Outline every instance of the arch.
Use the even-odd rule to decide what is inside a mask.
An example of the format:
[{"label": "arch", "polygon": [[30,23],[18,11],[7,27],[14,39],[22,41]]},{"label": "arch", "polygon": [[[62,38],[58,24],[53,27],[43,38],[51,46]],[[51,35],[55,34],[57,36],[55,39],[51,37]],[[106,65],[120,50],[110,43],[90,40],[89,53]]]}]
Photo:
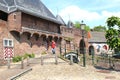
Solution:
[{"label": "arch", "polygon": [[41,37],[43,41],[46,41],[47,39],[47,35],[43,34],[41,34]]},{"label": "arch", "polygon": [[58,38],[58,39],[60,43],[61,43],[61,42],[63,38],[61,37]]},{"label": "arch", "polygon": [[31,36],[35,36],[35,40],[37,41],[38,40],[40,35],[37,33],[32,33],[34,34]]},{"label": "arch", "polygon": [[31,35],[31,33],[29,32],[23,32],[22,35],[26,35],[28,40],[30,39]]},{"label": "arch", "polygon": [[54,36],[54,39],[56,43],[58,39],[58,36]]},{"label": "arch", "polygon": [[49,35],[48,37],[48,41],[50,41],[51,42],[53,38],[53,36]]},{"label": "arch", "polygon": [[79,50],[81,54],[83,54],[86,46],[85,43],[84,39],[81,39],[79,45]]},{"label": "arch", "polygon": [[91,45],[89,47],[89,55],[95,54],[94,53],[94,47],[95,46]]},{"label": "arch", "polygon": [[11,34],[15,39],[19,41],[20,39],[20,32],[13,30],[9,32],[11,33]]}]

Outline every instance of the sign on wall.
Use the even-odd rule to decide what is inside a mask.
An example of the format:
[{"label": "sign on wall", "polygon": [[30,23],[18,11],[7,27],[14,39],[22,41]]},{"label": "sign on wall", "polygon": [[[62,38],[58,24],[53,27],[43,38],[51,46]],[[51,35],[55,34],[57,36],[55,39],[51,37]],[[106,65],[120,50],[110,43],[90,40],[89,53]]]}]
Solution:
[{"label": "sign on wall", "polygon": [[14,48],[13,44],[13,40],[11,39],[3,39],[3,47],[4,55],[4,59],[8,58],[12,58],[14,54],[12,53],[14,52],[13,49]]}]

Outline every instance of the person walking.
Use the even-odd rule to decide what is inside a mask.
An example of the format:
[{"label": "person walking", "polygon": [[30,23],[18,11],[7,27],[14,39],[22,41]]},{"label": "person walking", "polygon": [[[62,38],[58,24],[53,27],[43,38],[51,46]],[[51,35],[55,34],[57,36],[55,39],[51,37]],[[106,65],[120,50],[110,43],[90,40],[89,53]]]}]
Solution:
[{"label": "person walking", "polygon": [[56,45],[56,44],[54,40],[53,39],[51,44],[52,52],[54,55],[56,51],[56,49],[55,51]]}]

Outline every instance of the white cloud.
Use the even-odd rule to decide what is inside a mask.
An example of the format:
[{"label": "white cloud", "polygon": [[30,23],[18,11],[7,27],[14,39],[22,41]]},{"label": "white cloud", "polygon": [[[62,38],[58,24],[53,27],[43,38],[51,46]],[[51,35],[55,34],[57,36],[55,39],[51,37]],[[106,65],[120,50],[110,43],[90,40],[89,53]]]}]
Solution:
[{"label": "white cloud", "polygon": [[91,21],[94,25],[95,22],[97,25],[103,25],[99,23],[101,23],[105,24],[105,20],[109,17],[112,16],[116,16],[120,17],[120,12],[116,12],[102,11],[100,13],[93,11],[95,12],[92,12],[85,10],[82,9],[77,6],[71,5],[73,6],[69,6],[65,8],[60,11],[59,15],[61,15],[61,16],[65,21],[66,23],[69,19],[69,15],[70,16],[70,20],[74,22],[74,21],[78,21],[85,20],[83,21],[90,23]]},{"label": "white cloud", "polygon": [[114,12],[102,11],[102,16],[104,17],[108,17],[115,16],[120,17],[120,12]]},{"label": "white cloud", "polygon": [[62,19],[69,20],[69,16],[70,16],[70,20],[75,21],[85,20],[90,21],[94,20],[101,19],[101,17],[98,13],[94,12],[90,12],[86,10],[80,9],[79,7],[75,6],[69,6],[67,7],[62,10],[61,10],[59,14],[64,18]]}]

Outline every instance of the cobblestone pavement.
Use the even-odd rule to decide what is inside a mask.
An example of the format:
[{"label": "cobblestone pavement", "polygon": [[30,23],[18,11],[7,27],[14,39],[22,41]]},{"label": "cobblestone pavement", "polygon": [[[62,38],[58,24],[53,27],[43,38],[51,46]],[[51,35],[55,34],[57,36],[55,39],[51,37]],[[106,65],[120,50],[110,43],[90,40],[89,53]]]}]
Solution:
[{"label": "cobblestone pavement", "polygon": [[17,79],[18,80],[120,80],[120,72],[114,71],[103,70],[97,69],[91,66],[82,67],[82,66],[76,64],[70,65],[68,64],[70,63],[67,63],[60,59],[59,60],[60,64],[59,62],[58,65],[55,65],[54,63],[54,59],[52,58],[50,59],[46,59],[44,65],[38,64],[34,66],[33,65],[33,70],[25,74]]},{"label": "cobblestone pavement", "polygon": [[115,71],[111,71],[107,70],[97,69],[95,67],[87,65],[86,67],[82,67],[82,66],[77,64],[69,65],[70,64],[60,59],[58,59],[58,65],[55,65],[55,59],[53,58],[45,58],[44,63],[44,65],[41,65],[40,56],[38,56],[38,57],[34,59],[30,59],[29,62],[30,62],[30,66],[26,66],[26,65],[25,63],[25,67],[24,69],[20,69],[20,63],[12,63],[11,69],[7,69],[7,66],[3,66],[1,67],[0,65],[0,80],[10,80],[7,78],[9,78],[18,74],[27,69],[32,67],[32,71],[29,72],[17,78],[17,80],[120,80],[120,76],[119,78],[120,72],[118,71],[119,72]]}]

